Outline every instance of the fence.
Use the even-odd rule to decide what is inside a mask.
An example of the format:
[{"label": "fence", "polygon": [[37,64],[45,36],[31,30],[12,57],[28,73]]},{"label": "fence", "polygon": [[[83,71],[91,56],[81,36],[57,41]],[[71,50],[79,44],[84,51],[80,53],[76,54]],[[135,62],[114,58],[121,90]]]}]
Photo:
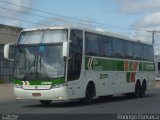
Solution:
[{"label": "fence", "polygon": [[[3,50],[4,46],[2,43],[0,46],[0,83],[8,83],[12,82],[12,80],[14,69],[14,63],[15,62],[11,61],[5,59],[4,58]],[[14,51],[12,47],[10,54],[12,56],[14,56]]]}]

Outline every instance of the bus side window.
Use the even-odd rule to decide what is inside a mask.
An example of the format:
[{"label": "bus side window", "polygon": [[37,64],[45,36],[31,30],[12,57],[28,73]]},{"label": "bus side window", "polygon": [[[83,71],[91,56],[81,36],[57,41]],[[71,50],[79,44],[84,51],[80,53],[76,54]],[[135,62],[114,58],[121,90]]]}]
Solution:
[{"label": "bus side window", "polygon": [[106,36],[100,36],[99,40],[100,42],[100,55],[103,57],[112,57],[112,51],[113,53],[112,46],[112,42],[110,37]]},{"label": "bus side window", "polygon": [[114,41],[112,41],[113,45],[113,57],[116,58],[124,58],[124,41],[120,40],[116,38],[111,39]]},{"label": "bus side window", "polygon": [[142,49],[143,49],[141,44],[140,43],[136,43],[135,46],[135,59],[138,60],[142,60]]},{"label": "bus side window", "polygon": [[95,34],[86,32],[86,55],[93,56],[99,56],[100,55],[99,40],[98,41],[99,37],[97,34]]},{"label": "bus side window", "polygon": [[143,48],[142,51],[143,60],[148,61],[153,61],[153,52],[152,48],[149,47],[151,46],[143,44],[142,47]]},{"label": "bus side window", "polygon": [[149,46],[148,49],[148,60],[150,61],[154,61],[154,53],[153,46]]},{"label": "bus side window", "polygon": [[70,58],[68,62],[68,81],[77,80],[80,76],[81,71],[82,59],[82,47],[83,43],[82,36],[82,31],[78,30],[71,30],[71,34],[70,39],[73,41],[70,44],[69,56]]},{"label": "bus side window", "polygon": [[135,43],[134,42],[126,41],[125,42],[125,58],[128,59],[135,59]]}]

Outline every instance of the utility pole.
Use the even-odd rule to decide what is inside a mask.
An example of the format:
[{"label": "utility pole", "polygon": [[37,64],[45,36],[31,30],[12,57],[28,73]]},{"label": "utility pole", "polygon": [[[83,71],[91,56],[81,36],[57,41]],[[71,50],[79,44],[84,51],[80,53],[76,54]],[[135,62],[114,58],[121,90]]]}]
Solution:
[{"label": "utility pole", "polygon": [[160,33],[160,31],[156,30],[148,30],[146,31],[152,33],[152,43],[154,46],[155,40],[155,33]]}]

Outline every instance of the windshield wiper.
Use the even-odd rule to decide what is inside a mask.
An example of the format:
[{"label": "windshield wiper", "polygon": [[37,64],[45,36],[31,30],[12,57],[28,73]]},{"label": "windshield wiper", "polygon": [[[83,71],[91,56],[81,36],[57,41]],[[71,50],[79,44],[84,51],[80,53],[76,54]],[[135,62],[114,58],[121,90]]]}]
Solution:
[{"label": "windshield wiper", "polygon": [[39,59],[40,67],[40,72],[41,70],[42,63],[41,56],[42,55],[39,55]]},{"label": "windshield wiper", "polygon": [[36,70],[36,55],[35,53],[33,64],[34,68],[34,73]]}]

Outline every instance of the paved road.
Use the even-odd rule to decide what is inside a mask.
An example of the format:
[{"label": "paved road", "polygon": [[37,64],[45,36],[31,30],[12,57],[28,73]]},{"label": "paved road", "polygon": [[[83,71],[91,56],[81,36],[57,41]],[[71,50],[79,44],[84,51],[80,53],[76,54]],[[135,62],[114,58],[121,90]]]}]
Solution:
[{"label": "paved road", "polygon": [[25,100],[17,101],[19,100],[4,103],[0,103],[0,113],[20,114],[22,113],[27,114],[52,114],[99,114],[126,113],[160,113],[160,104],[159,106],[160,100],[160,88],[156,88],[155,90],[148,92],[147,91],[146,97],[142,98],[133,99],[129,99],[124,96],[117,96],[110,99],[104,100],[102,100],[98,99],[94,100],[93,104],[89,105],[83,105],[76,101],[58,102],[54,102],[49,106],[43,106],[37,101],[29,100]]},{"label": "paved road", "polygon": [[13,92],[13,84],[0,84],[0,103],[9,102],[17,100],[16,99]]}]

